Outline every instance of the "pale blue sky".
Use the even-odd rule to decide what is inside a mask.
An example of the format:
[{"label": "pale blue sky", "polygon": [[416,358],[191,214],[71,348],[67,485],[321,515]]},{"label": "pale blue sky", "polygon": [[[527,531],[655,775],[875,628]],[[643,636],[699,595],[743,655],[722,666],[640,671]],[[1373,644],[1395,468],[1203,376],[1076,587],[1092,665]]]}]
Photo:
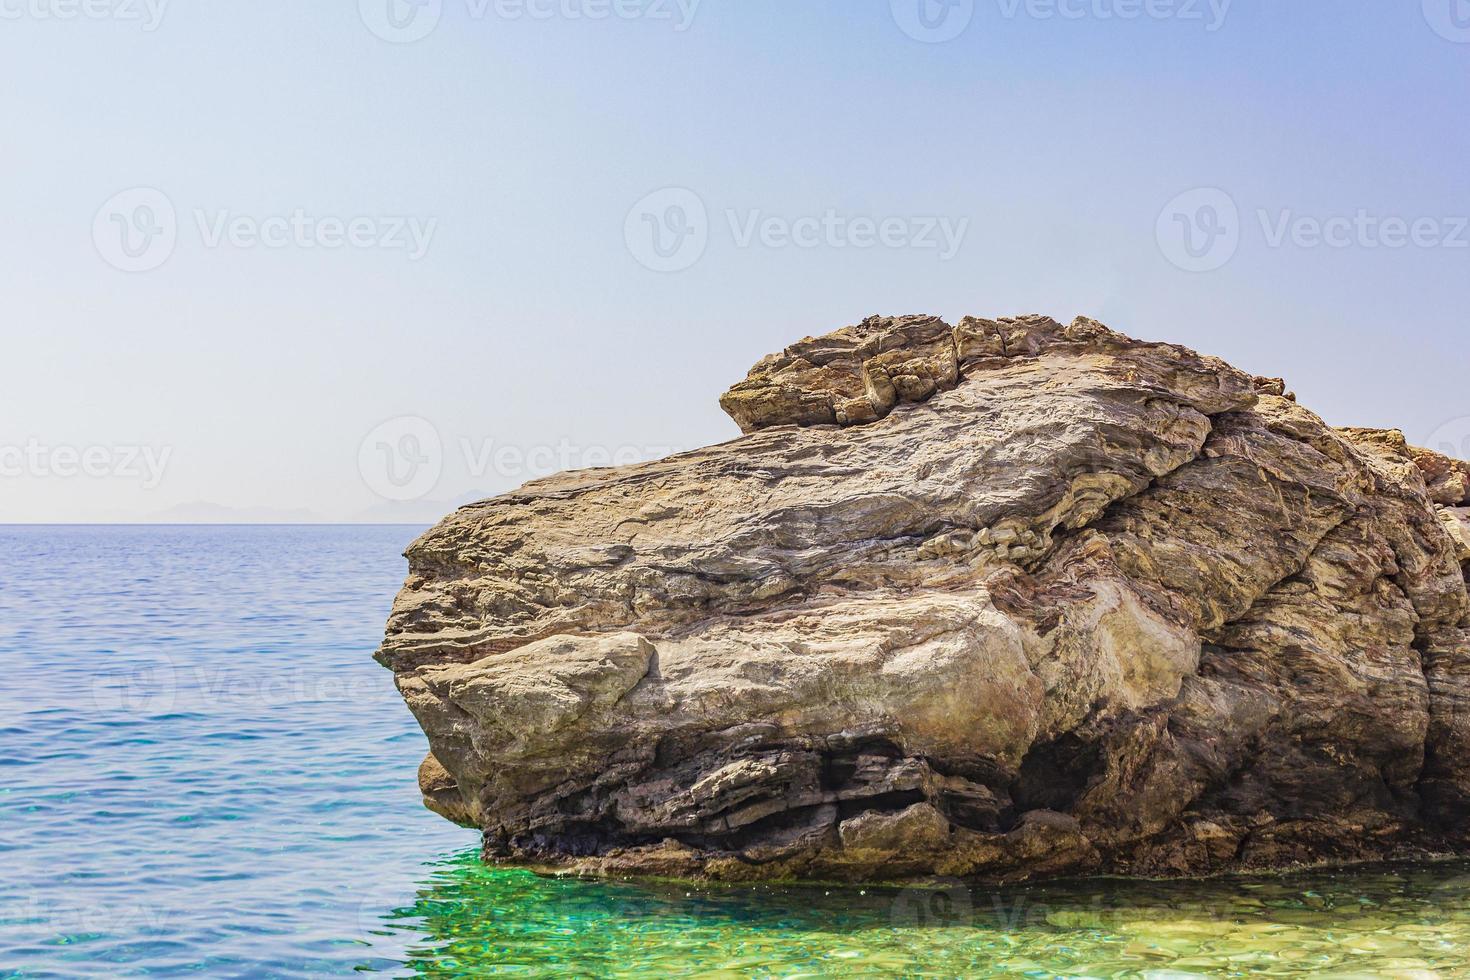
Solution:
[{"label": "pale blue sky", "polygon": [[[920,0],[701,0],[619,0],[624,15],[592,20],[600,0],[533,0],[545,18],[474,0],[444,0],[435,28],[411,44],[376,37],[389,0],[223,3],[171,0],[151,31],[146,0],[76,0],[0,0],[0,83],[6,381],[0,388],[0,521],[89,521],[209,518],[430,519],[470,493],[503,491],[546,469],[716,442],[737,434],[716,399],[761,354],[874,313],[1092,315],[1134,336],[1178,341],[1288,381],[1330,423],[1400,425],[1414,438],[1470,436],[1465,320],[1470,304],[1470,126],[1470,5],[1457,0],[1368,3],[1171,0],[975,0],[971,22],[952,40],[929,44],[904,33]],[[666,187],[690,190],[709,218],[703,255],[675,254],[676,272],[648,269],[635,204]],[[149,271],[120,272],[120,221],[136,217],[131,188],[154,188],[174,210],[175,243]],[[1224,197],[1238,211],[1223,244],[1194,260],[1169,238],[1171,200],[1183,198],[1195,220]],[[895,246],[864,247],[856,228],[797,248],[780,231],[827,214],[893,224]],[[313,236],[357,217],[364,245],[322,248]],[[963,232],[952,255],[922,246],[928,218]],[[386,483],[375,467],[398,451],[433,464]],[[1338,247],[1315,242],[1311,221],[1354,219]],[[1418,242],[1384,248],[1383,218],[1417,225]],[[397,7],[398,23],[422,28],[433,8]],[[940,31],[967,11],[923,3]],[[774,218],[772,234],[742,243],[743,228]]]}]

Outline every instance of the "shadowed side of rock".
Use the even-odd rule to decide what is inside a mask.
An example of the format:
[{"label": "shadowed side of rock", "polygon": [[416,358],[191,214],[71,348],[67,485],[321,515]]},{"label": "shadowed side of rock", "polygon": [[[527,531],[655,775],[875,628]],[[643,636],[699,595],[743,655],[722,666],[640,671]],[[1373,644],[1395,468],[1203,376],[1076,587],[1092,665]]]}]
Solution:
[{"label": "shadowed side of rock", "polygon": [[1177,345],[1137,342],[1083,317],[1066,326],[1042,316],[945,322],[919,316],[871,319],[766,357],[720,401],[746,434],[729,443],[633,467],[562,474],[456,512],[409,548],[410,571],[379,650],[433,749],[419,775],[427,806],[483,831],[487,857],[584,871],[759,878],[900,879],[940,874],[1008,879],[1087,872],[1183,874],[1460,850],[1470,789],[1470,466],[1411,446],[1395,431],[1332,429],[1296,401],[1280,379],[1257,378]]}]

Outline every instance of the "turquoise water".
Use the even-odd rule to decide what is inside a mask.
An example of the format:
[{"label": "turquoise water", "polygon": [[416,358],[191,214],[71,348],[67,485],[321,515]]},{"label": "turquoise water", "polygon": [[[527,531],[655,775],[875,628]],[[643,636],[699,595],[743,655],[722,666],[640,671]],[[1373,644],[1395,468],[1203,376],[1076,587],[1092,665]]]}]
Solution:
[{"label": "turquoise water", "polygon": [[399,554],[415,528],[74,528],[0,528],[0,976],[315,976],[368,971],[386,975],[1179,977],[1222,976],[1456,977],[1470,975],[1470,864],[1170,884],[1100,881],[993,890],[951,882],[927,889],[699,888],[676,884],[555,880],[478,865],[474,835],[421,810],[413,778],[425,744],[383,670],[369,659],[404,566]]}]

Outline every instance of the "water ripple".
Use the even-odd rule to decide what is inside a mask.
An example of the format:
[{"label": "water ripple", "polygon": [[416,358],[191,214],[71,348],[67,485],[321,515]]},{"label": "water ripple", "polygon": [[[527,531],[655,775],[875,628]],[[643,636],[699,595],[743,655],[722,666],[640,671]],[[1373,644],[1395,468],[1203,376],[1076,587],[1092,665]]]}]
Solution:
[{"label": "water ripple", "polygon": [[413,779],[425,742],[382,669],[370,660],[415,528],[87,528],[0,528],[0,663],[8,682],[0,694],[0,840],[5,890],[0,896],[0,976],[305,977],[361,972],[441,977],[516,976],[694,977],[851,976],[1209,977],[1246,976],[1456,977],[1470,975],[1470,867],[1463,865],[1174,884],[1107,881],[987,890],[951,882],[928,888],[715,887],[545,878],[483,866],[474,858],[474,836],[422,810]]}]

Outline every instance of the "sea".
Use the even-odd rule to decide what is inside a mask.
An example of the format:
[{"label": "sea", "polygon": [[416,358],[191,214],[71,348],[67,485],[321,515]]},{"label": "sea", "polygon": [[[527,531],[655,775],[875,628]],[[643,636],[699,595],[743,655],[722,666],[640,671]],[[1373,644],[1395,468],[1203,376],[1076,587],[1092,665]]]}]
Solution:
[{"label": "sea", "polygon": [[1288,976],[1429,978],[1470,976],[1470,863],[1389,866],[1178,882],[1098,879],[998,888],[945,879],[911,887],[808,885],[716,886],[689,883],[553,878],[479,863],[476,835],[422,809],[414,780],[426,741],[372,653],[406,566],[401,552],[422,528],[403,526],[0,526],[0,977],[312,977],[355,974],[439,977],[1029,977],[1042,978]]}]

